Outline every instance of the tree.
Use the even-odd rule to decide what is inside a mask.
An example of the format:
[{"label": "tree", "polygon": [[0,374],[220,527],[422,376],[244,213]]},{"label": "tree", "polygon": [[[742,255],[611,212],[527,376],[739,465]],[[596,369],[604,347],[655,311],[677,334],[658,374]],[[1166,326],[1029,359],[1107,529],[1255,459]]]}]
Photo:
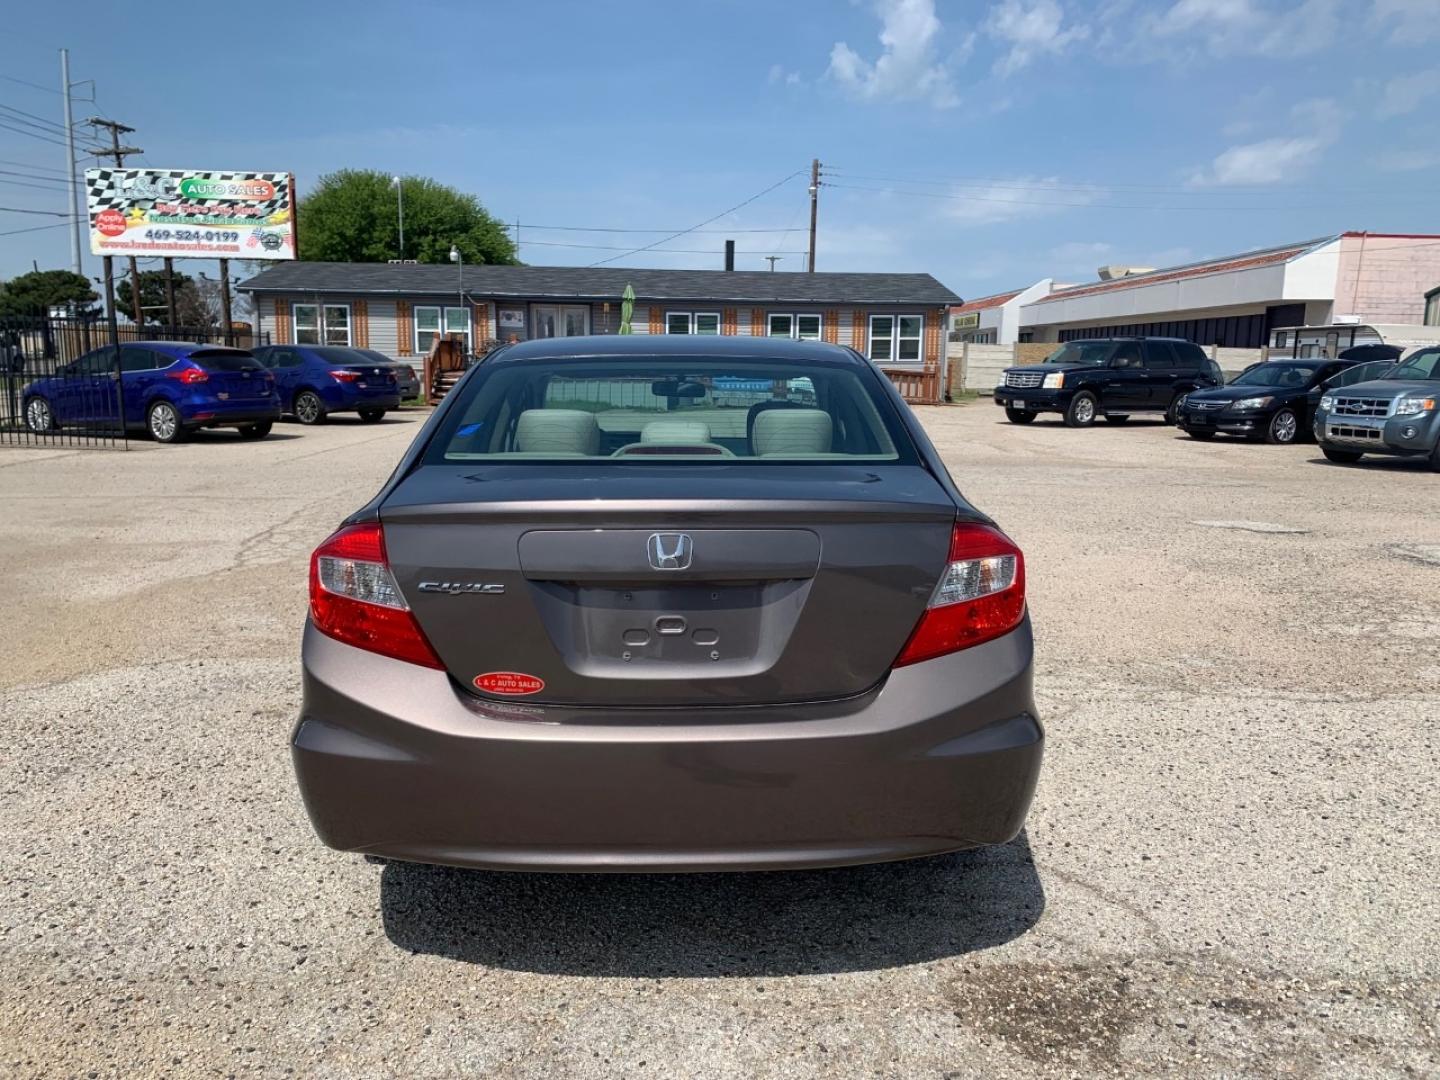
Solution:
[{"label": "tree", "polygon": [[0,315],[26,315],[45,314],[50,307],[73,305],[76,315],[93,314],[98,296],[86,277],[65,270],[44,270],[22,274],[0,285]]},{"label": "tree", "polygon": [[[164,270],[147,270],[140,273],[140,295],[146,322],[153,323],[166,323],[169,319]],[[126,275],[117,286],[118,310],[127,313],[133,313],[132,286],[131,279]],[[183,308],[182,298],[186,288],[193,289],[193,279],[188,275],[176,271],[174,278],[177,312]],[[178,319],[182,325],[191,325],[183,319]]]},{"label": "tree", "polygon": [[[397,209],[397,193],[389,175],[375,170],[342,170],[321,177],[314,190],[299,202],[297,221],[300,259],[318,261],[381,262],[401,257]],[[426,263],[447,263],[452,245],[458,248],[466,264],[518,264],[514,245],[498,221],[488,214],[475,197],[421,176],[402,178],[404,211],[405,257]]]}]

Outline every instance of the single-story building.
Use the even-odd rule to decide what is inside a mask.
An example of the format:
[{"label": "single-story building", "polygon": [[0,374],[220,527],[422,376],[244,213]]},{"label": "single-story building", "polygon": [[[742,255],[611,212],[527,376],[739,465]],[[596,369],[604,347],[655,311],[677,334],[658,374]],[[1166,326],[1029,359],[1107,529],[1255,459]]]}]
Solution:
[{"label": "single-story building", "polygon": [[881,364],[901,370],[938,370],[946,312],[961,299],[929,274],[678,270],[524,266],[287,262],[274,264],[238,286],[255,300],[260,331],[276,343],[320,343],[370,348],[397,359],[424,357],[440,333],[460,335],[471,351],[482,351],[493,342],[619,332],[622,296],[628,285],[636,295],[630,327],[637,334],[744,335],[823,340],[851,346]]},{"label": "single-story building", "polygon": [[1421,323],[1427,294],[1440,280],[1440,235],[1349,232],[1168,268],[1126,274],[1101,281],[1056,288],[1020,306],[1020,331],[1036,342],[1054,342],[1101,335],[1157,335],[1182,337],[1204,346],[1256,349],[1266,346],[1275,328],[1323,325],[1351,320],[1390,324]]},{"label": "single-story building", "polygon": [[1049,294],[1054,287],[1052,279],[1046,278],[1026,288],[1013,290],[967,301],[950,309],[949,341],[956,343],[996,344],[1009,345],[1028,340],[1023,334],[1020,324],[1020,310],[1022,306]]}]

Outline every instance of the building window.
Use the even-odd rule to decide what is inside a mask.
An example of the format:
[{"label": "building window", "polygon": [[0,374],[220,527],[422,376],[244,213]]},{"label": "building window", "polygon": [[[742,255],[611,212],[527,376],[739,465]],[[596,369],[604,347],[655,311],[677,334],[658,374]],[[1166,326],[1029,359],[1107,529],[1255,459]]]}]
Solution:
[{"label": "building window", "polygon": [[351,341],[350,306],[345,304],[318,304],[296,303],[292,305],[294,343],[304,345],[330,345],[349,346]]},{"label": "building window", "polygon": [[819,313],[806,314],[772,313],[768,315],[767,336],[806,340],[820,340],[822,336],[822,317]]},{"label": "building window", "polygon": [[720,314],[713,312],[666,312],[666,334],[716,336],[720,331]]},{"label": "building window", "polygon": [[428,355],[432,349],[435,341],[442,333],[459,336],[463,339],[466,353],[470,353],[471,321],[469,309],[464,307],[418,306],[414,307],[415,349],[417,355]]},{"label": "building window", "polygon": [[1440,325],[1440,289],[1435,289],[1426,294],[1425,301],[1424,324],[1428,326]]},{"label": "building window", "polygon": [[921,360],[923,328],[923,317],[918,315],[872,315],[869,321],[869,357],[876,362],[917,362]]}]

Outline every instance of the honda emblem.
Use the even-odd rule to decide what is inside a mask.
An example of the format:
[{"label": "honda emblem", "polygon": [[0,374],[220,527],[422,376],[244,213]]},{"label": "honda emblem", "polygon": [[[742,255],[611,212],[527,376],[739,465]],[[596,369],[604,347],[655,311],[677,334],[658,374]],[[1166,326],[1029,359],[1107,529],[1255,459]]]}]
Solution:
[{"label": "honda emblem", "polygon": [[693,540],[689,534],[679,533],[656,533],[650,535],[647,542],[647,552],[650,565],[657,570],[683,570],[690,568],[693,552]]}]

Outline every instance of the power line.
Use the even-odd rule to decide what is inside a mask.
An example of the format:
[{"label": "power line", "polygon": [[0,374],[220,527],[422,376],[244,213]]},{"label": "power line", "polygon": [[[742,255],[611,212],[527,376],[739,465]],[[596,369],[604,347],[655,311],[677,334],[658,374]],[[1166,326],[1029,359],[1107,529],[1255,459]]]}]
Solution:
[{"label": "power line", "polygon": [[[618,227],[536,225],[526,222],[521,222],[514,224],[506,224],[505,228],[513,228],[517,225],[524,229],[559,231],[617,233],[654,234],[677,232],[675,228],[640,228]],[[752,233],[773,234],[794,231],[794,226],[785,229],[775,228],[742,228],[709,230],[701,229],[677,230],[683,233],[725,235]]]},{"label": "power line", "polygon": [[[1125,210],[1153,210],[1183,212],[1197,211],[1223,213],[1239,211],[1253,211],[1274,212],[1278,210],[1334,211],[1350,208],[1338,206],[1252,205],[1197,205],[1131,204],[1004,198],[917,191],[885,187],[877,187],[830,182],[827,186],[845,189],[964,202],[982,202],[1016,206],[1022,205]],[[1388,205],[1419,205],[1393,202]]]},{"label": "power line", "polygon": [[48,87],[9,75],[0,75],[0,79],[46,92],[59,95],[61,91],[56,91],[52,87]]},{"label": "power line", "polygon": [[23,180],[6,179],[0,178],[0,184],[20,187],[50,192],[65,191],[69,186],[63,182],[52,181],[40,183]]},{"label": "power line", "polygon": [[4,129],[42,141],[63,147],[67,145],[62,138],[53,138],[48,135],[34,131],[12,126],[4,121],[9,118],[0,117],[0,129]]},{"label": "power line", "polygon": [[[1094,183],[1081,181],[1031,180],[1013,177],[960,176],[941,179],[926,179],[871,175],[826,167],[828,173],[850,179],[904,184],[915,186],[1010,188],[1030,190],[1043,186],[1046,190],[1111,191],[1134,193],[1183,194],[1200,196],[1223,195],[1225,191],[1208,191],[1195,188],[1170,185],[1111,183]],[[1372,194],[1378,192],[1390,193],[1395,190],[1388,185],[1372,188],[1344,188],[1262,185],[1227,185],[1228,190],[1285,195],[1294,191],[1313,191],[1329,193],[1351,193]],[[1411,194],[1428,194],[1428,190],[1414,189]]]},{"label": "power line", "polygon": [[5,231],[0,231],[0,236],[8,236],[63,227],[69,227],[69,222],[59,222],[50,224]]},{"label": "power line", "polygon": [[35,126],[51,130],[56,133],[64,135],[64,126],[37,115],[0,102],[0,110],[15,114],[20,123],[31,123]]},{"label": "power line", "polygon": [[23,174],[17,172],[13,175],[25,175],[35,178],[51,178],[65,180],[65,177],[61,174],[27,162],[0,159],[0,164],[14,166],[33,171]]},{"label": "power line", "polygon": [[802,174],[804,170],[797,170],[740,203],[709,218],[690,228],[682,230],[655,242],[603,260],[588,265],[599,266],[650,250],[679,237],[696,231],[726,216],[739,210]]},{"label": "power line", "polygon": [[[613,251],[628,251],[628,247],[613,245],[579,244],[571,243],[539,241],[524,241],[523,246],[529,247],[538,246]],[[679,249],[653,248],[654,253],[697,254],[718,254],[717,249]],[[784,251],[777,254],[805,254],[805,251]],[[760,254],[757,252],[741,252],[738,254]]]},{"label": "power line", "polygon": [[9,212],[25,214],[39,215],[61,217],[68,219],[72,218],[74,214],[23,208],[0,206],[0,212]]}]

